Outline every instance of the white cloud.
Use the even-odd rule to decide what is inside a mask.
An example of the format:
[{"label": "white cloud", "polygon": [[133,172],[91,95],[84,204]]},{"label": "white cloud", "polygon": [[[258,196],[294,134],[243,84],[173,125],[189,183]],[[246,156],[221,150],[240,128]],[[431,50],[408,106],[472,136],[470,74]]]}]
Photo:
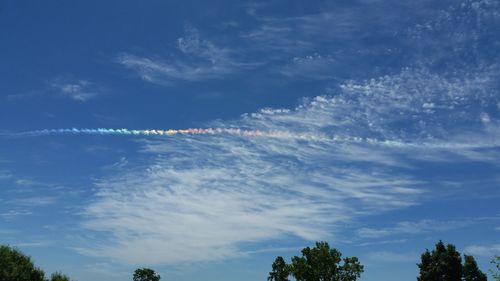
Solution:
[{"label": "white cloud", "polygon": [[303,77],[311,79],[320,80],[333,79],[332,67],[335,62],[334,58],[329,55],[324,55],[314,54],[312,55],[302,56],[293,58],[290,63],[284,65],[279,67],[278,72],[285,76],[292,77]]},{"label": "white cloud", "polygon": [[104,93],[105,91],[103,87],[95,83],[85,80],[79,79],[75,79],[67,77],[60,76],[53,79],[49,82],[51,88],[56,91],[57,94],[62,97],[66,97],[72,99],[76,101],[85,102],[98,96]]},{"label": "white cloud", "polygon": [[40,241],[36,242],[33,242],[17,243],[12,244],[16,247],[24,248],[41,247],[45,247],[53,244],[53,242],[49,241]]},{"label": "white cloud", "polygon": [[14,199],[9,201],[8,202],[15,205],[28,206],[32,207],[37,206],[41,206],[53,204],[56,200],[56,198],[55,197],[47,196],[36,196],[32,197],[26,197],[18,199]]},{"label": "white cloud", "polygon": [[24,186],[38,185],[39,183],[35,181],[28,179],[18,179],[15,181],[17,185]]},{"label": "white cloud", "polygon": [[3,180],[12,178],[12,176],[13,176],[11,172],[7,170],[0,170],[0,180]]},{"label": "white cloud", "polygon": [[103,275],[113,277],[121,277],[121,279],[126,279],[130,274],[130,272],[122,269],[118,270],[117,269],[118,266],[116,265],[103,262],[98,263],[88,264],[83,265],[82,270],[85,272],[96,273],[100,275]]},{"label": "white cloud", "polygon": [[413,222],[408,221],[398,222],[394,227],[380,228],[361,228],[357,231],[357,235],[362,238],[379,238],[397,235],[411,235],[423,233],[443,231],[468,227],[472,225],[500,219],[500,217],[480,217],[476,218],[462,218],[458,220],[449,220],[445,221],[426,219]]},{"label": "white cloud", "polygon": [[466,254],[470,254],[475,256],[488,257],[490,258],[496,255],[500,255],[500,244],[495,244],[491,245],[473,245],[466,247],[464,251]]},{"label": "white cloud", "polygon": [[315,51],[319,48],[326,46],[330,49],[345,50],[344,55],[353,55],[347,48],[358,53],[366,51],[371,52],[375,50],[380,53],[379,44],[372,44],[369,51],[364,45],[364,41],[371,38],[393,37],[405,23],[405,19],[414,15],[428,13],[435,10],[426,8],[431,1],[386,1],[358,1],[348,6],[322,6],[320,11],[295,16],[283,17],[265,14],[267,6],[249,7],[248,14],[259,23],[258,27],[242,34],[242,37],[247,39],[250,44],[266,51],[278,51],[289,55],[303,54],[308,52]]},{"label": "white cloud", "polygon": [[415,234],[427,232],[443,231],[451,229],[458,228],[470,225],[470,222],[465,220],[463,221],[439,221],[426,219],[415,222],[399,222],[395,227],[377,229],[371,228],[362,228],[358,230],[358,236],[365,238],[378,238],[396,235],[405,234]]},{"label": "white cloud", "polygon": [[405,263],[413,261],[418,261],[418,255],[413,253],[400,253],[385,251],[380,251],[376,252],[371,252],[366,255],[366,259],[377,262],[390,262],[392,263],[397,262],[401,262]]},{"label": "white cloud", "polygon": [[138,72],[142,79],[153,83],[164,84],[168,84],[176,80],[193,81],[197,81],[211,79],[219,79],[231,74],[256,67],[259,63],[250,63],[244,62],[237,58],[239,53],[229,48],[219,47],[210,41],[202,39],[197,29],[191,28],[187,28],[185,37],[178,38],[177,42],[177,46],[181,54],[174,59],[168,60],[137,56],[125,53],[118,57],[117,62]]},{"label": "white cloud", "polygon": [[[485,126],[479,113],[494,110],[490,105],[498,102],[490,89],[493,78],[479,73],[468,74],[460,79],[439,76],[421,69],[405,69],[399,74],[366,81],[347,81],[335,95],[318,97],[305,101],[295,109],[264,109],[257,113],[244,115],[239,120],[211,122],[208,127],[238,128],[265,131],[286,131],[291,135],[309,134],[315,138],[275,138],[223,135],[171,136],[166,143],[161,138],[142,142],[142,151],[150,160],[142,165],[130,163],[128,171],[99,181],[96,196],[85,210],[85,228],[104,234],[108,239],[92,247],[80,248],[81,253],[108,257],[132,263],[160,264],[223,259],[246,254],[240,247],[241,243],[256,243],[291,236],[309,240],[332,239],[339,226],[360,216],[376,214],[417,204],[427,190],[427,183],[414,179],[412,160],[435,162],[444,158],[465,161],[479,161],[491,164],[498,162],[482,157],[498,146],[497,113],[491,114],[492,120]],[[459,223],[425,220],[417,222],[404,222],[387,229],[365,229],[360,232],[365,237],[381,237],[393,234],[460,227]],[[189,54],[200,47],[194,43],[183,43],[183,51]],[[421,106],[427,103],[435,107]],[[478,154],[471,158],[470,152]]]},{"label": "white cloud", "polygon": [[17,217],[22,216],[31,215],[32,213],[31,211],[25,210],[11,210],[1,213],[0,214],[0,218],[4,219],[5,220],[12,220]]}]

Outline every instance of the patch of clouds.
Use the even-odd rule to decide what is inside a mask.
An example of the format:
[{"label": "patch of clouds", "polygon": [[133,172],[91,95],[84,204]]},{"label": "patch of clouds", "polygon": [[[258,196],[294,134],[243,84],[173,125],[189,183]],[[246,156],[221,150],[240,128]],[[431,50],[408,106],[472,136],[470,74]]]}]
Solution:
[{"label": "patch of clouds", "polygon": [[13,174],[8,170],[0,170],[0,180],[4,180],[9,179],[13,177]]},{"label": "patch of clouds", "polygon": [[39,241],[37,242],[30,242],[18,243],[14,243],[13,246],[21,248],[27,248],[40,247],[44,247],[49,246],[53,244],[53,242],[49,241]]},{"label": "patch of clouds", "polygon": [[483,217],[479,218],[465,218],[458,220],[449,220],[445,221],[426,219],[412,222],[408,221],[399,222],[394,227],[380,228],[366,228],[366,227],[358,229],[357,234],[359,238],[368,238],[372,239],[400,235],[411,235],[425,233],[439,232],[468,227],[472,225],[479,224],[490,221],[500,219],[499,217]]},{"label": "patch of clouds", "polygon": [[[141,164],[129,165],[128,169],[98,182],[95,197],[84,211],[85,221],[81,226],[106,236],[106,241],[97,241],[94,247],[79,248],[80,252],[89,255],[108,257],[130,263],[169,264],[217,260],[245,255],[241,243],[255,243],[288,237],[295,237],[309,241],[330,239],[336,235],[334,229],[357,218],[416,205],[428,191],[428,183],[413,177],[412,159],[422,161],[421,154],[430,154],[428,162],[434,162],[443,154],[462,157],[466,151],[473,150],[480,155],[489,153],[488,148],[498,147],[498,132],[478,125],[482,123],[475,111],[467,106],[474,103],[483,112],[496,99],[485,88],[490,87],[488,79],[476,80],[474,75],[459,79],[448,79],[423,70],[405,69],[399,74],[366,81],[347,81],[336,95],[318,97],[306,100],[294,109],[264,109],[232,121],[213,121],[207,127],[240,128],[267,132],[286,131],[285,138],[227,135],[186,135],[170,137],[168,143],[161,139],[143,140],[141,150],[148,160]],[[402,222],[390,228],[361,229],[357,235],[367,238],[377,238],[400,234],[458,228],[476,221],[447,221],[422,220],[415,222]],[[426,102],[447,107],[430,114],[421,106]],[[465,161],[490,161],[480,157],[468,157]],[[305,133],[315,138],[293,138]]]},{"label": "patch of clouds", "polygon": [[83,265],[82,269],[84,272],[95,273],[101,275],[112,277],[120,277],[124,279],[130,275],[129,271],[121,270],[117,270],[117,265],[112,264],[104,262],[98,262],[100,263],[87,264]]},{"label": "patch of clouds", "polygon": [[494,244],[490,245],[475,245],[467,246],[464,251],[467,255],[468,254],[476,256],[486,257],[490,258],[497,255],[500,255],[500,244]]},{"label": "patch of clouds", "polygon": [[405,263],[413,261],[418,261],[419,256],[418,254],[410,253],[399,253],[387,251],[378,251],[376,252],[370,252],[366,254],[366,259],[367,259],[374,262],[389,262],[394,263],[403,262]]},{"label": "patch of clouds", "polygon": [[126,168],[129,163],[129,162],[126,157],[121,157],[119,160],[114,163],[103,167],[103,169],[110,170],[120,170]]},{"label": "patch of clouds", "polygon": [[266,50],[283,51],[292,54],[302,52],[308,50],[313,49],[314,45],[313,43],[302,40],[293,36],[294,30],[290,26],[280,25],[273,23],[265,23],[256,29],[241,36],[256,45],[258,49]]},{"label": "patch of clouds", "polygon": [[[406,68],[398,75],[388,76],[367,80],[363,83],[353,82],[345,82],[339,86],[345,94],[340,97],[341,101],[346,104],[345,109],[355,111],[354,114],[345,112],[345,118],[351,117],[356,114],[365,122],[358,122],[354,124],[363,126],[364,131],[390,139],[403,138],[423,142],[455,135],[457,140],[471,128],[483,128],[485,134],[490,135],[490,141],[495,142],[493,138],[498,134],[498,123],[493,124],[489,127],[484,126],[480,116],[488,111],[497,116],[500,113],[489,105],[496,99],[494,91],[495,83],[494,74],[486,70],[476,73],[469,73],[460,77],[453,78],[435,74],[425,69],[415,69]],[[399,128],[399,130],[388,130],[388,126],[394,129]],[[470,140],[471,135],[463,137]]]},{"label": "patch of clouds", "polygon": [[[355,245],[362,246],[362,247],[367,246],[377,245],[396,244],[406,243],[409,240],[405,239],[393,239],[391,240],[382,240],[378,241],[362,242],[361,243],[357,241]],[[350,241],[354,241],[353,240],[351,236]]]},{"label": "patch of clouds", "polygon": [[55,197],[47,196],[36,196],[32,197],[29,197],[25,198],[15,199],[8,201],[11,204],[13,204],[17,206],[25,206],[34,207],[39,206],[50,205],[56,202],[56,198]]},{"label": "patch of clouds", "polygon": [[181,55],[169,60],[138,56],[126,53],[121,54],[117,59],[118,63],[136,71],[144,81],[160,84],[169,84],[175,81],[198,81],[214,79],[219,79],[238,72],[254,68],[261,64],[250,62],[246,62],[238,58],[238,51],[232,49],[227,47],[221,47],[208,40],[202,39],[198,30],[194,28],[187,28],[185,36],[177,39],[177,47]]},{"label": "patch of clouds", "polygon": [[32,213],[32,212],[28,210],[9,210],[2,213],[0,213],[0,218],[5,219],[3,220],[9,221],[21,216],[25,216],[33,214]]},{"label": "patch of clouds", "polygon": [[35,181],[29,179],[25,179],[21,178],[15,181],[16,184],[20,186],[26,186],[39,185],[39,183]]},{"label": "patch of clouds", "polygon": [[[399,30],[400,26],[404,24],[409,14],[416,15],[430,11],[424,8],[430,1],[413,2],[409,1],[359,1],[349,6],[336,5],[331,7],[325,7],[319,12],[287,17],[281,17],[266,15],[267,4],[248,8],[248,14],[261,25],[241,35],[258,49],[269,51],[276,51],[291,55],[302,54],[313,51],[326,45],[330,47],[346,50],[350,48],[354,51],[367,50],[363,47],[363,41],[375,37],[393,37]],[[370,49],[379,52],[383,50],[372,44]],[[347,52],[343,55],[353,56],[353,52]]]},{"label": "patch of clouds", "polygon": [[498,61],[495,51],[498,47],[498,41],[496,38],[496,28],[500,23],[500,4],[496,1],[467,0],[463,1],[458,1],[447,9],[442,11],[434,17],[425,22],[417,24],[409,29],[406,33],[409,34],[414,43],[414,48],[415,54],[420,62],[439,67],[453,67],[454,71],[466,71],[469,69],[491,64],[492,61]]},{"label": "patch of clouds", "polygon": [[315,53],[316,54],[299,57],[294,57],[291,62],[278,68],[278,72],[283,75],[289,77],[302,77],[317,80],[333,79],[332,66],[335,62],[332,56],[328,55],[322,55]]},{"label": "patch of clouds", "polygon": [[[161,138],[141,141],[144,163],[129,163],[127,171],[116,172],[98,182],[94,197],[84,211],[83,227],[106,239],[78,249],[83,254],[111,258],[129,263],[166,264],[219,260],[248,254],[240,246],[290,237],[313,241],[332,239],[342,226],[360,217],[396,210],[419,204],[432,185],[435,195],[441,186],[418,177],[414,172],[425,167],[421,162],[446,165],[449,161],[497,166],[500,134],[498,98],[495,90],[497,86],[497,66],[490,64],[455,72],[437,72],[424,65],[405,68],[398,73],[371,79],[345,81],[330,95],[306,99],[294,109],[264,109],[231,121],[208,122],[207,127],[237,128],[267,132],[288,132],[283,138],[227,135],[172,135],[167,143]],[[210,41],[202,39],[196,30],[187,30],[186,36],[177,41],[181,59],[159,60],[126,54],[119,57],[118,62],[138,72],[144,80],[162,84],[179,80],[194,81],[224,77],[247,66],[238,62],[232,50],[220,47]],[[283,19],[259,18],[262,27],[243,36],[256,44],[266,44],[266,50],[275,49],[297,58],[297,65],[316,63],[316,57],[304,60],[303,53],[311,53],[308,37],[321,37],[332,22],[338,23],[328,39],[353,35],[358,28],[347,10],[343,16],[325,14]],[[360,238],[381,238],[396,235],[450,230],[480,223],[477,219],[447,221],[427,220],[401,222],[387,228],[362,228],[357,232]],[[381,259],[401,258],[397,253],[379,252],[372,255]],[[293,33],[306,34],[306,38],[294,37]],[[294,138],[306,134],[313,138]]]},{"label": "patch of clouds", "polygon": [[93,99],[105,93],[106,91],[103,87],[93,82],[87,80],[79,79],[75,79],[68,77],[60,76],[48,81],[52,91],[54,91],[59,96],[69,98],[76,101],[83,102]]}]

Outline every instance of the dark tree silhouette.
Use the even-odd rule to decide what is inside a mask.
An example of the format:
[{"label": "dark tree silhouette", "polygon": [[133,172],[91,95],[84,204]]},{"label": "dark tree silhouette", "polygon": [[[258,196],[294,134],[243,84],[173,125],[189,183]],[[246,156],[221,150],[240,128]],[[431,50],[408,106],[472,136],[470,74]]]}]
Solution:
[{"label": "dark tree silhouette", "polygon": [[59,272],[56,272],[52,274],[51,277],[50,281],[71,281],[69,277]]},{"label": "dark tree silhouette", "polygon": [[486,274],[480,271],[475,260],[473,256],[468,255],[464,255],[463,276],[463,280],[466,281],[487,281],[487,279]]},{"label": "dark tree silhouette", "polygon": [[269,274],[268,281],[289,281],[288,277],[290,273],[290,270],[289,265],[287,265],[284,259],[280,256],[278,256],[275,260],[272,265],[272,270]]},{"label": "dark tree silhouette", "polygon": [[43,271],[37,267],[35,267],[29,256],[27,256],[20,251],[16,249],[6,246],[0,246],[0,281],[44,281],[44,271]]},{"label": "dark tree silhouette", "polygon": [[341,253],[336,249],[330,249],[328,242],[317,242],[314,248],[307,247],[302,250],[302,256],[296,256],[292,257],[292,263],[288,266],[281,257],[278,257],[273,264],[273,269],[270,273],[268,280],[277,281],[288,280],[289,272],[298,281],[354,281],[359,278],[364,269],[356,257],[347,258],[341,259]]},{"label": "dark tree silhouette", "polygon": [[435,249],[430,252],[427,249],[421,256],[421,261],[418,265],[421,275],[417,277],[417,281],[486,281],[486,275],[478,269],[476,262],[472,256],[464,255],[464,265],[462,265],[461,254],[456,249],[454,245],[450,244],[445,245],[441,240],[435,245]]},{"label": "dark tree silhouette", "polygon": [[136,269],[133,276],[133,281],[159,281],[161,277],[159,276],[161,275],[156,274],[154,270],[147,268],[142,268],[140,269]]},{"label": "dark tree silhouette", "polygon": [[500,256],[495,256],[491,262],[491,263],[495,265],[496,269],[496,272],[492,270],[490,270],[491,273],[493,277],[496,281],[500,281]]}]

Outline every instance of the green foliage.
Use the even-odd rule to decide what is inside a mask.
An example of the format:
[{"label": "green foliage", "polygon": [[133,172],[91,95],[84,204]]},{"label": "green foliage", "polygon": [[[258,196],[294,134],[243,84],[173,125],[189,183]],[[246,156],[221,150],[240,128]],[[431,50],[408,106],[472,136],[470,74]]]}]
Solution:
[{"label": "green foliage", "polygon": [[432,251],[426,250],[421,256],[421,263],[417,264],[420,270],[420,275],[416,280],[421,281],[486,281],[486,275],[480,271],[475,260],[472,256],[464,255],[464,266],[461,262],[461,254],[456,249],[454,245],[450,244],[446,245],[440,240]]},{"label": "green foliage", "polygon": [[493,277],[496,281],[500,281],[500,256],[495,256],[491,262],[491,263],[495,265],[496,268],[496,272],[495,272],[492,270],[490,270],[491,273]]},{"label": "green foliage", "polygon": [[436,245],[434,250],[430,253],[427,249],[421,256],[421,263],[417,265],[420,269],[420,276],[416,279],[419,281],[461,281],[462,271],[460,252],[459,254],[453,245],[449,244],[445,247],[444,242],[440,241]]},{"label": "green foliage", "polygon": [[275,260],[272,265],[272,270],[269,274],[268,281],[289,281],[288,277],[290,273],[290,270],[289,265],[287,265],[284,259],[280,256],[278,256]]},{"label": "green foliage", "polygon": [[69,277],[59,272],[58,272],[51,274],[51,278],[50,281],[71,281]]},{"label": "green foliage", "polygon": [[136,269],[133,276],[133,281],[159,281],[161,277],[159,276],[161,275],[156,274],[154,270],[147,268],[142,268],[140,269]]},{"label": "green foliage", "polygon": [[273,270],[269,275],[268,280],[273,281],[287,281],[290,272],[297,281],[354,281],[359,278],[364,269],[356,257],[341,259],[341,253],[336,249],[330,249],[328,242],[317,242],[314,248],[307,247],[302,250],[302,257],[296,256],[292,257],[292,261],[291,265],[287,265],[281,257],[278,257],[273,264]]},{"label": "green foliage", "polygon": [[44,281],[44,273],[40,268],[35,267],[30,257],[27,256],[18,250],[7,246],[0,246],[0,281]]},{"label": "green foliage", "polygon": [[480,271],[475,260],[473,256],[465,255],[464,254],[464,258],[463,273],[464,281],[487,281],[487,277],[484,273]]}]

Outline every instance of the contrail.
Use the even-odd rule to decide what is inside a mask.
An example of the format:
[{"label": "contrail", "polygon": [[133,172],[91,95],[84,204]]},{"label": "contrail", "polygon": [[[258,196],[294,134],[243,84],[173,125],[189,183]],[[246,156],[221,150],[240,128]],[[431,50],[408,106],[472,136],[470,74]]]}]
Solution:
[{"label": "contrail", "polygon": [[[237,128],[199,128],[177,129],[169,129],[165,130],[161,129],[139,130],[123,128],[118,129],[108,128],[63,128],[61,129],[46,129],[30,131],[18,133],[8,133],[3,135],[14,136],[33,136],[56,135],[117,135],[140,136],[162,136],[185,135],[229,135],[253,137],[288,139],[311,141],[327,141],[357,143],[381,143],[381,141],[375,139],[344,136],[329,136],[319,133],[299,133],[287,131],[272,130],[268,131],[256,130],[249,130]],[[395,146],[399,142],[384,141],[385,144]]]},{"label": "contrail", "polygon": [[258,130],[251,130],[236,128],[199,128],[177,129],[169,129],[165,130],[161,129],[139,130],[123,128],[118,129],[108,128],[63,128],[61,129],[46,129],[30,131],[18,133],[4,133],[0,135],[15,137],[26,136],[63,135],[69,134],[72,135],[116,135],[139,136],[163,136],[186,135],[229,135],[251,137],[276,138],[281,139],[310,141],[321,142],[331,142],[351,144],[361,144],[378,145],[387,147],[402,148],[419,148],[442,149],[466,149],[485,148],[500,147],[499,141],[485,141],[477,143],[472,143],[448,142],[444,140],[440,142],[435,140],[430,142],[421,141],[419,142],[407,142],[400,140],[391,140],[372,138],[347,136],[329,135],[318,133],[301,133],[288,131],[272,130],[268,131]]},{"label": "contrail", "polygon": [[40,136],[47,135],[70,134],[104,135],[108,135],[155,136],[162,136],[185,135],[225,135],[250,136],[259,137],[282,138],[293,139],[316,140],[326,140],[328,137],[316,134],[298,133],[294,133],[286,131],[272,131],[250,130],[235,128],[199,128],[177,129],[170,129],[164,130],[160,129],[140,130],[122,128],[118,129],[108,128],[64,128],[62,129],[49,129],[37,130],[19,133],[13,133],[8,135],[15,136]]}]

